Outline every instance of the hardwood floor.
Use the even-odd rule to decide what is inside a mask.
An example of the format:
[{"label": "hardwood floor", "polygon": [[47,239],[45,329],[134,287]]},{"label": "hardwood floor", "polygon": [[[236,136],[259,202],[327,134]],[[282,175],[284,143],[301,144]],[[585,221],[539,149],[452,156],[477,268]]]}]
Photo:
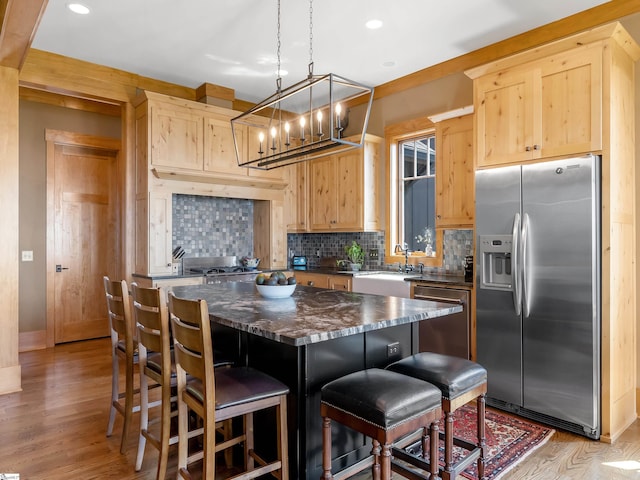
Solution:
[{"label": "hardwood floor", "polygon": [[[121,456],[119,449],[122,416],[117,418],[113,436],[108,439],[105,435],[108,417],[111,375],[108,339],[102,339],[63,345],[50,349],[20,354],[23,392],[0,396],[0,473],[19,473],[21,480],[116,479],[155,479],[156,450],[147,448],[142,471],[133,472],[137,445],[137,432],[131,431],[127,454]],[[503,480],[571,480],[640,479],[640,425],[637,420],[613,446],[564,432],[557,432],[549,442],[537,450],[513,470],[504,476]],[[175,478],[175,455],[171,456],[167,478]]]}]

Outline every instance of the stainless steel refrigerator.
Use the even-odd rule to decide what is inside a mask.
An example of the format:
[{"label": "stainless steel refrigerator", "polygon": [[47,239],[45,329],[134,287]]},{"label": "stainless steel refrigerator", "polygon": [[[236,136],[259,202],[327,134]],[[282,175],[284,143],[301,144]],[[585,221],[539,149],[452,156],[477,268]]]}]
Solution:
[{"label": "stainless steel refrigerator", "polygon": [[600,436],[600,167],[600,158],[591,156],[476,171],[476,199],[477,361],[488,370],[488,404],[596,439]]}]

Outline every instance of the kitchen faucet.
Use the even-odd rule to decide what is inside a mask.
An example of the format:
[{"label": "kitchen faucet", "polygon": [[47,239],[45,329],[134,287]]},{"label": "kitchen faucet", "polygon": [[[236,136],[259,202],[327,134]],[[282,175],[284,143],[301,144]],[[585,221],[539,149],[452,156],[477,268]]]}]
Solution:
[{"label": "kitchen faucet", "polygon": [[399,267],[399,271],[403,271],[407,273],[414,270],[414,266],[408,264],[408,257],[411,251],[406,243],[404,243],[404,248],[401,244],[397,244],[394,249],[394,253],[403,253],[405,257],[405,262],[404,271],[402,268],[400,263]]}]

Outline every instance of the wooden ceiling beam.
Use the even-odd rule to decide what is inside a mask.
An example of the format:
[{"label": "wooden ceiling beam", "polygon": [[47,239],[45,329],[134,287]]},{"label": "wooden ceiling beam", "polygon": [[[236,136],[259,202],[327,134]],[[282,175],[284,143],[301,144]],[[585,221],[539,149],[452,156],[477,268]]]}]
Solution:
[{"label": "wooden ceiling beam", "polygon": [[0,66],[14,68],[20,70],[24,62],[47,4],[47,0],[0,0]]}]

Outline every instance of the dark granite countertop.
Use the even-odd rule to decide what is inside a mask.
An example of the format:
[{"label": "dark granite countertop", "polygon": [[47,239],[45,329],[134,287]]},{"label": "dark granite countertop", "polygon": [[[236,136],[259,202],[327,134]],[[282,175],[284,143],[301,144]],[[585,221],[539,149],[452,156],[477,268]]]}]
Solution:
[{"label": "dark granite countertop", "polygon": [[184,278],[199,277],[203,277],[203,273],[197,274],[161,274],[149,275],[136,273],[132,273],[132,277],[142,278],[154,280],[171,279]]},{"label": "dark granite countertop", "polygon": [[313,288],[299,285],[291,297],[282,299],[268,299],[261,297],[252,283],[231,282],[226,284],[183,286],[178,286],[171,289],[177,297],[207,300],[210,318],[220,324],[294,346],[309,344],[442,316],[462,311],[462,306],[434,302]]}]

